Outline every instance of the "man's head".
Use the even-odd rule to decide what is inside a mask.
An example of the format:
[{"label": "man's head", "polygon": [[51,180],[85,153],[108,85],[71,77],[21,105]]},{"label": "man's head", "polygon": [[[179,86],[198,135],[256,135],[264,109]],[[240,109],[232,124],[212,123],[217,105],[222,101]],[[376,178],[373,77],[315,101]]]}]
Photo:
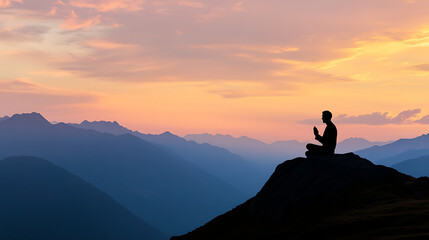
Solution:
[{"label": "man's head", "polygon": [[323,111],[322,113],[322,117],[323,123],[327,123],[331,121],[332,117],[332,113],[329,111]]}]

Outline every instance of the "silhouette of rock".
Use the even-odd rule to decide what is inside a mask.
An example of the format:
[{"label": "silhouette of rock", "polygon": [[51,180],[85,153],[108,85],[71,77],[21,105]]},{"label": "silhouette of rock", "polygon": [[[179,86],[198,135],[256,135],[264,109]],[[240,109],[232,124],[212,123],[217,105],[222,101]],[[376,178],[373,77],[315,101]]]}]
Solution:
[{"label": "silhouette of rock", "polygon": [[81,179],[43,159],[31,157],[13,157],[0,161],[0,239],[104,239],[167,239],[167,237],[124,208],[107,195]]},{"label": "silhouette of rock", "polygon": [[214,219],[205,225],[185,235],[171,238],[175,240],[190,239],[367,239],[423,239],[418,237],[429,235],[429,179],[425,178],[416,179],[388,167],[374,165],[369,161],[351,153],[338,155],[312,157],[308,159],[298,158],[280,164],[260,192],[253,198],[229,212]]}]

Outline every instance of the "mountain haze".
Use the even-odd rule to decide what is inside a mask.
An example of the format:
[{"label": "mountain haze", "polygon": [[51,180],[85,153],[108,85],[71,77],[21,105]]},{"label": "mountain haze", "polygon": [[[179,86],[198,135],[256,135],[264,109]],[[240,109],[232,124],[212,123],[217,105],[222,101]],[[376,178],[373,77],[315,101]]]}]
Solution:
[{"label": "mountain haze", "polygon": [[[379,164],[390,165],[385,159],[391,158],[395,156],[411,150],[416,150],[429,149],[429,134],[424,134],[418,137],[409,139],[400,139],[391,143],[387,144],[383,146],[375,146],[365,149],[356,152],[356,154],[369,159],[375,163]],[[402,160],[407,160],[406,158]],[[407,158],[406,156],[403,157]]]},{"label": "mountain haze", "polygon": [[[184,137],[185,139],[194,141],[198,143],[207,143],[224,148],[247,159],[253,160],[258,163],[269,164],[273,167],[282,162],[286,158],[292,158],[300,156],[304,156],[306,149],[306,143],[299,142],[295,140],[283,141],[277,141],[270,144],[254,139],[243,136],[235,139],[232,135],[223,135],[219,134],[213,135],[205,133],[203,134],[191,134]],[[377,145],[383,145],[388,143],[386,142],[371,142],[362,138],[347,138],[337,144],[336,153],[343,153],[352,152]],[[314,140],[314,143],[319,143]]]},{"label": "mountain haze", "polygon": [[400,163],[407,160],[418,158],[424,156],[429,155],[429,148],[427,149],[421,149],[409,150],[401,153],[392,157],[384,158],[377,161],[377,164],[379,164],[387,166],[392,166],[396,164]]},{"label": "mountain haze", "polygon": [[353,138],[349,138],[345,139],[337,144],[336,152],[339,153],[344,153],[353,152],[375,146],[382,146],[390,143],[392,142],[372,142],[367,140],[363,138],[359,138],[351,137]]},{"label": "mountain haze", "polygon": [[0,122],[0,158],[19,155],[35,156],[46,159],[80,177],[109,195],[136,215],[167,234],[176,234],[188,231],[217,215],[229,210],[237,204],[245,199],[245,195],[238,190],[192,164],[180,157],[153,144],[129,134],[117,136],[90,130],[76,128],[62,123],[52,125],[38,113],[18,114]]},{"label": "mountain haze", "polygon": [[190,162],[196,166],[238,189],[242,192],[246,194],[246,198],[253,196],[268,178],[274,168],[270,169],[262,169],[257,165],[250,162],[237,155],[232,153],[225,149],[207,144],[200,144],[193,141],[188,141],[178,136],[168,132],[159,135],[145,134],[136,131],[132,131],[120,125],[116,122],[109,122],[105,121],[91,122],[85,121],[80,124],[71,124],[72,126],[104,132],[110,133],[116,135],[125,133],[129,133],[146,141],[154,144]]},{"label": "mountain haze", "polygon": [[424,156],[413,159],[409,159],[393,165],[392,168],[397,169],[397,170],[415,177],[428,177],[429,175],[429,155]]}]

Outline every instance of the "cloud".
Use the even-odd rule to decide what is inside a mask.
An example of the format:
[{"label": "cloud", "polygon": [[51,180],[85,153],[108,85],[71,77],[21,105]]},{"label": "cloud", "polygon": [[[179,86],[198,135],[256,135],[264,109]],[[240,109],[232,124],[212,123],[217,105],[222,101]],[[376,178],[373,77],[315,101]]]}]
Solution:
[{"label": "cloud", "polygon": [[89,8],[94,9],[101,12],[105,12],[112,11],[120,9],[120,10],[133,11],[138,11],[143,9],[142,4],[143,6],[143,0],[70,0],[69,4],[74,7],[83,8]]},{"label": "cloud", "polygon": [[196,8],[201,8],[205,5],[202,2],[194,1],[181,0],[176,3],[183,6],[186,6]]},{"label": "cloud", "polygon": [[[405,124],[412,124],[414,123],[413,119],[420,113],[421,113],[421,109],[414,109],[412,110],[407,110],[402,112],[395,116],[389,116],[389,112],[374,112],[374,113],[355,116],[350,116],[347,114],[342,114],[332,120],[338,124],[346,124],[369,125],[379,125],[398,124],[396,125]],[[318,124],[322,121],[319,119],[308,119],[297,122],[302,124],[311,125]]]},{"label": "cloud", "polygon": [[[48,64],[60,71],[66,71],[79,77],[112,81],[143,82],[174,81],[181,82],[208,82],[215,83],[219,81],[242,82],[260,82],[267,86],[274,86],[279,82],[317,87],[324,83],[351,83],[358,82],[354,75],[341,69],[336,72],[328,68],[340,62],[356,58],[364,48],[362,42],[383,40],[401,41],[410,46],[426,44],[428,40],[424,34],[410,39],[410,34],[420,22],[429,21],[429,17],[424,10],[429,4],[419,0],[410,5],[402,1],[381,0],[377,2],[368,0],[356,2],[317,1],[313,0],[308,3],[273,0],[262,1],[252,0],[229,0],[209,1],[187,0],[69,0],[45,0],[43,1],[25,1],[12,7],[22,11],[21,17],[29,16],[28,11],[34,11],[32,17],[50,27],[48,32],[52,45],[60,57],[51,59]],[[3,32],[4,39],[26,39],[21,35]],[[242,96],[226,90],[215,91],[224,96]],[[27,39],[32,35],[45,37],[45,33],[29,33]],[[355,68],[368,65],[364,58]],[[65,48],[58,43],[66,44],[73,49]],[[273,89],[263,93],[277,94]],[[356,69],[366,74],[366,69]],[[388,11],[380,5],[388,6]],[[157,14],[161,9],[164,14]]]},{"label": "cloud", "polygon": [[93,39],[86,41],[83,43],[87,45],[87,46],[99,49],[113,50],[114,49],[120,49],[137,48],[139,47],[139,45],[129,44],[120,43],[112,42],[100,39]]},{"label": "cloud", "polygon": [[10,81],[4,81],[0,82],[0,109],[12,109],[15,107],[20,108],[24,107],[30,109],[33,107],[41,108],[50,107],[56,107],[68,105],[96,102],[97,98],[96,96],[91,94],[67,91],[59,89],[51,88],[30,82],[25,79],[17,79]]},{"label": "cloud", "polygon": [[13,2],[20,3],[18,4],[23,4],[22,0],[0,0],[0,8],[5,8],[11,6]]},{"label": "cloud", "polygon": [[419,65],[414,65],[413,68],[418,70],[421,71],[429,71],[429,64],[417,64]]},{"label": "cloud", "polygon": [[79,18],[74,10],[72,10],[69,17],[61,26],[63,28],[67,30],[90,29],[89,28],[94,25],[100,24],[101,20],[100,21],[101,16],[100,14],[95,16],[84,19]]},{"label": "cloud", "polygon": [[17,105],[24,106],[39,106],[37,107],[59,106],[85,103],[94,102],[95,100],[94,96],[88,95],[64,95],[52,93],[47,93],[45,94],[41,93],[19,92],[6,92],[0,91],[0,103],[1,101],[0,107],[4,107],[8,104],[5,103],[14,103],[12,104],[15,108]]},{"label": "cloud", "polygon": [[429,115],[426,115],[421,118],[413,122],[420,124],[428,125],[429,123]]},{"label": "cloud", "polygon": [[36,84],[32,83],[29,82],[25,80],[17,79],[18,80],[14,80],[5,82],[0,82],[0,89],[3,91],[8,90],[17,91],[21,91],[36,90],[40,88],[40,86]]},{"label": "cloud", "polygon": [[283,86],[279,88],[270,87],[260,83],[256,82],[239,82],[233,83],[229,82],[218,82],[220,83],[208,85],[206,91],[209,93],[218,95],[224,98],[231,99],[245,98],[254,97],[262,97],[283,96],[287,96],[292,95],[293,86]]},{"label": "cloud", "polygon": [[1,29],[0,30],[0,41],[38,41],[42,40],[44,34],[46,34],[49,30],[47,27],[35,25],[28,25],[26,26],[20,26],[15,28],[9,27],[5,27]]}]

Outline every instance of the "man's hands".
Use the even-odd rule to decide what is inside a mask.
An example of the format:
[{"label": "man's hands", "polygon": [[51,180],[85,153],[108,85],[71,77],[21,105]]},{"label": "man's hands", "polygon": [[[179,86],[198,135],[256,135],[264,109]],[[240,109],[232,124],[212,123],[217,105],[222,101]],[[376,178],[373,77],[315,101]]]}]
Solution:
[{"label": "man's hands", "polygon": [[313,129],[314,134],[316,137],[319,133],[318,129],[314,126]]}]

